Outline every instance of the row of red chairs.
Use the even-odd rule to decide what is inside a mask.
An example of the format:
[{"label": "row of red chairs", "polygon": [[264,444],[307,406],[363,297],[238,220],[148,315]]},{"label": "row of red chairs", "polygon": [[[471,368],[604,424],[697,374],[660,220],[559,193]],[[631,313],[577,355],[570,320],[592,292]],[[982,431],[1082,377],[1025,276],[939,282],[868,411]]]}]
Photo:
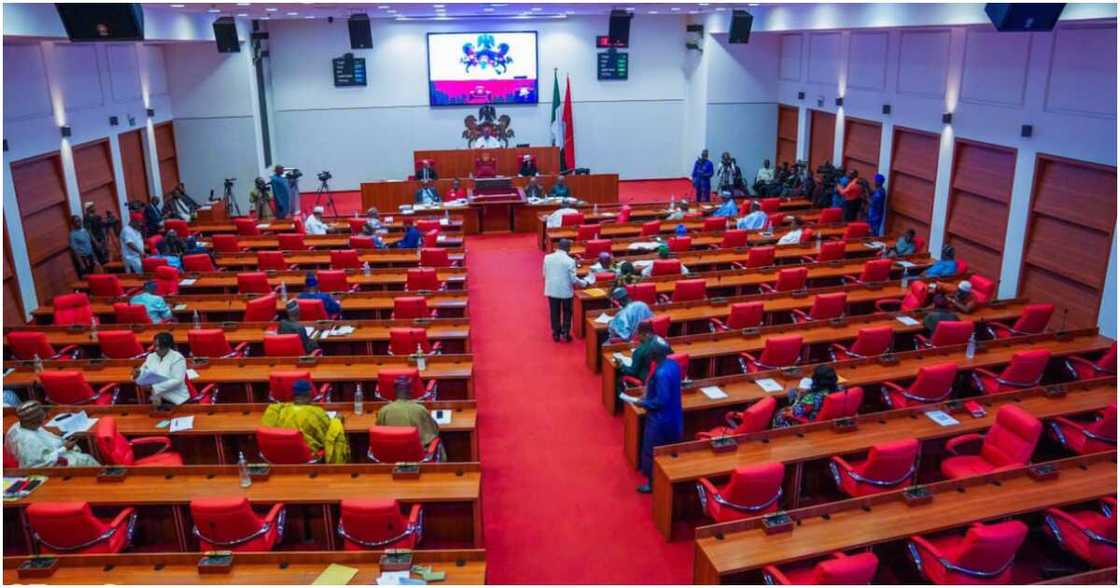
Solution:
[{"label": "row of red chairs", "polygon": [[[761,210],[769,215],[778,215],[781,203],[781,198],[764,198],[759,200]],[[830,208],[821,210],[820,224],[842,222],[842,209],[836,208]],[[582,212],[564,214],[561,218],[561,227],[568,227],[584,225],[586,218]],[[624,204],[620,208],[618,216],[603,223],[625,223],[630,221],[632,214],[632,207]],[[707,223],[708,219],[704,219],[704,212],[696,211],[685,215],[684,221],[698,221],[703,220]],[[743,216],[749,212],[749,202],[745,201],[740,211]],[[724,222],[718,229],[725,228],[729,219],[721,218]],[[659,220],[647,222],[647,226],[654,222],[663,222]],[[787,216],[787,213],[781,213],[781,217]],[[719,230],[706,228],[703,230]],[[780,219],[773,224],[779,224]]]},{"label": "row of red chairs", "polygon": [[[258,226],[259,222],[257,219],[248,217],[234,217],[234,222],[238,236],[261,236],[261,230]],[[414,223],[415,227],[423,233],[440,230],[442,225],[439,219],[417,219]],[[190,234],[189,225],[184,221],[176,221],[170,220],[164,222],[164,230],[175,229],[179,235],[184,237]],[[347,219],[351,233],[356,234],[361,232],[366,223],[366,218],[352,218]],[[295,217],[291,220],[294,225],[292,234],[305,235],[306,231],[302,219]]]},{"label": "row of red chairs", "polygon": [[[261,271],[287,271],[297,268],[285,260],[284,250],[257,251],[257,269]],[[358,248],[343,250],[333,250],[329,252],[331,270],[357,270],[363,267]],[[421,248],[419,265],[426,267],[455,267],[457,263],[450,260],[448,251],[442,248],[426,245]],[[201,253],[181,256],[183,272],[202,273],[222,271],[208,254]],[[164,257],[147,257],[142,259],[142,272],[156,274],[156,279],[160,279],[160,271],[167,272],[167,277],[171,277],[169,270],[175,270]],[[96,292],[116,292],[120,285],[113,286],[109,277],[116,277],[109,274],[93,274],[87,277],[91,290],[97,295],[109,295]]]}]

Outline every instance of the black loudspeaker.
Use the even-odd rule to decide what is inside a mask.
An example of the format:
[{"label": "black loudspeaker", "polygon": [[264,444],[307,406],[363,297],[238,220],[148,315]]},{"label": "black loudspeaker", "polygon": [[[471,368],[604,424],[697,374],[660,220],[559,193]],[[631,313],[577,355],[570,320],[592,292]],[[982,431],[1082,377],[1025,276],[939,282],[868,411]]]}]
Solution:
[{"label": "black loudspeaker", "polygon": [[753,22],[753,16],[745,10],[733,10],[729,38],[729,43],[736,44],[743,44],[748,43]]},{"label": "black loudspeaker", "polygon": [[348,23],[351,49],[372,49],[372,36],[369,18],[367,14],[355,14],[350,16]]},{"label": "black loudspeaker", "polygon": [[144,41],[144,22],[142,5],[137,3],[97,4],[58,3],[56,7],[69,39],[76,42],[113,41]]},{"label": "black loudspeaker", "polygon": [[612,10],[610,16],[608,36],[611,47],[628,47],[629,43],[630,25],[632,14],[624,10]]},{"label": "black loudspeaker", "polygon": [[998,31],[1018,32],[1031,31],[1049,31],[1054,28],[1064,8],[1065,3],[987,3],[985,7],[985,11]]},{"label": "black loudspeaker", "polygon": [[219,53],[229,53],[240,52],[240,46],[237,34],[236,25],[235,21],[233,17],[220,17],[214,21],[213,26],[217,48]]}]

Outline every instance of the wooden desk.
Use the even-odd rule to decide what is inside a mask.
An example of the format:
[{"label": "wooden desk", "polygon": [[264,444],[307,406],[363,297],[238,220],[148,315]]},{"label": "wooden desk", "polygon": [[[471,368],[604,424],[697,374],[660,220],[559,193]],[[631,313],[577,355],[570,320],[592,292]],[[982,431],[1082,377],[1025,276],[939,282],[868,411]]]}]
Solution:
[{"label": "wooden desk", "polygon": [[[624,223],[609,223],[600,225],[600,239],[632,239],[640,237],[645,221],[631,221]],[[819,225],[815,223],[821,214],[812,209],[801,212],[790,212],[786,218],[799,218],[816,231],[820,230],[825,237],[835,237],[843,234],[846,226],[842,223]],[[690,237],[703,232],[704,222],[692,220],[661,220],[659,233],[665,237],[675,236],[677,226],[683,225],[688,229]],[[576,240],[578,233],[578,227],[546,228],[545,251],[550,251],[557,241],[564,239]],[[785,231],[782,227],[775,227],[770,240],[776,242]],[[763,231],[749,231],[749,237],[759,238]],[[725,230],[710,231],[722,236]],[[648,240],[652,237],[646,236],[639,240]],[[590,224],[585,217],[585,224]]]},{"label": "wooden desk", "polygon": [[[1108,348],[1113,340],[1098,335],[1095,329],[1074,331],[1070,340],[1060,341],[1051,333],[984,342],[971,361],[965,357],[965,344],[897,354],[898,363],[891,365],[880,364],[881,357],[829,363],[847,387],[864,386],[889,381],[902,381],[914,378],[921,367],[938,363],[955,362],[962,373],[977,368],[989,369],[1006,364],[1016,352],[1045,347],[1056,357],[1095,352]],[[691,438],[696,432],[719,423],[723,411],[750,404],[766,396],[773,396],[781,402],[787,391],[795,387],[801,378],[810,375],[812,364],[799,366],[796,375],[784,373],[780,370],[699,380],[682,387],[682,405],[685,423],[685,438]],[[623,408],[624,430],[624,452],[629,463],[637,467],[645,410],[626,403]],[[712,401],[699,391],[702,386],[718,385],[729,397]],[[781,391],[770,395],[754,382],[760,378],[772,378],[782,387]],[[877,398],[865,391],[864,404],[877,402]]]},{"label": "wooden desk", "polygon": [[[243,385],[246,392],[245,402],[261,402],[266,396],[270,373],[277,370],[308,370],[313,384],[336,382],[334,399],[341,401],[352,397],[352,384],[362,383],[368,398],[373,398],[374,386],[379,369],[410,368],[416,366],[408,357],[394,356],[326,356],[305,358],[259,357],[219,359],[211,359],[202,364],[188,359],[188,368],[198,372],[198,377],[191,381],[198,387],[213,383],[224,386]],[[419,374],[425,382],[433,379],[439,381],[440,398],[446,400],[473,399],[473,364],[471,355],[437,355],[429,358],[425,370]],[[118,383],[127,388],[132,388],[132,371],[143,363],[143,359],[114,360],[43,361],[44,368],[50,370],[81,370],[90,384],[94,387],[109,383]],[[4,369],[16,368],[3,379],[5,388],[27,388],[38,385],[38,378],[29,362],[4,361]],[[254,399],[254,384],[264,387],[259,392],[260,399]]]},{"label": "wooden desk", "polygon": [[[442,342],[443,352],[451,354],[470,353],[470,323],[465,317],[444,319],[392,320],[347,320],[300,323],[316,329],[311,335],[328,354],[361,355],[388,355],[390,329],[396,327],[421,327],[426,329],[429,341]],[[5,334],[15,331],[32,331],[45,333],[50,344],[57,349],[69,345],[79,345],[88,357],[99,355],[100,343],[87,326],[69,327],[30,324],[20,327],[9,327],[4,330]],[[227,322],[223,323],[202,323],[204,329],[221,328],[232,347],[247,341],[250,345],[251,355],[263,355],[263,340],[266,332],[275,331],[277,324],[268,322]],[[157,332],[170,331],[181,350],[188,356],[188,331],[195,329],[191,322],[153,325],[147,324],[102,324],[100,330],[127,329],[134,331],[141,342],[146,344],[152,341]],[[339,326],[352,326],[355,330],[351,334],[323,337],[324,332]]]},{"label": "wooden desk", "polygon": [[[154,418],[147,407],[121,405],[113,406],[51,406],[48,410],[47,422],[57,414],[83,410],[92,418],[110,416],[116,420],[119,431],[127,437],[144,436],[169,436],[172,440],[173,448],[183,454],[186,464],[234,464],[239,451],[250,457],[258,456],[255,433],[269,404],[229,404],[207,405],[190,404],[178,406],[173,410]],[[440,426],[441,441],[446,448],[449,462],[478,462],[477,407],[473,400],[459,401],[436,401],[422,403],[431,410],[444,409],[451,411],[451,423]],[[382,401],[367,402],[362,415],[354,415],[354,402],[336,402],[321,405],[325,410],[339,413],[351,442],[351,462],[365,463],[369,428],[375,425],[378,410],[387,403]],[[193,429],[171,433],[166,427],[158,428],[156,423],[181,416],[194,416]],[[14,408],[5,406],[3,414],[5,432],[18,421]],[[92,453],[98,457],[95,444],[91,444]]]},{"label": "wooden desk", "polygon": [[491,149],[464,149],[418,150],[414,151],[414,164],[410,175],[420,168],[420,162],[425,159],[433,161],[433,167],[442,178],[465,177],[471,176],[475,168],[475,163],[484,153],[494,159],[497,171],[500,175],[516,176],[520,168],[522,157],[528,154],[535,158],[538,171],[542,174],[550,175],[559,173],[561,169],[560,152],[559,148],[554,146],[526,147],[517,147],[511,146],[507,148]]},{"label": "wooden desk", "polygon": [[[1001,406],[1016,405],[1042,420],[1097,411],[1116,401],[1116,378],[1111,378],[1067,384],[1067,396],[1054,398],[1046,396],[1044,386],[986,396],[976,399],[986,407],[987,415],[977,419],[962,409],[955,410],[941,403],[862,415],[856,418],[859,429],[853,432],[837,432],[829,421],[736,436],[740,446],[733,452],[713,453],[708,441],[695,441],[658,447],[654,450],[653,511],[655,526],[668,540],[679,504],[686,501],[696,502],[694,482],[700,479],[727,475],[740,466],[780,460],[787,468],[787,481],[783,501],[784,510],[798,508],[805,462],[866,452],[873,446],[907,438],[915,438],[922,442],[943,439],[986,430],[994,423],[996,413]],[[950,413],[961,422],[957,425],[941,426],[924,416],[925,412],[940,408]]]},{"label": "wooden desk", "polygon": [[312,530],[330,550],[337,543],[333,509],[341,500],[356,498],[396,499],[406,503],[425,504],[424,523],[425,539],[482,547],[482,525],[480,495],[481,469],[478,463],[420,464],[421,476],[415,479],[392,479],[393,464],[273,465],[268,480],[256,480],[249,488],[240,488],[237,466],[128,467],[126,479],[107,485],[96,480],[102,468],[46,468],[6,471],[49,476],[48,480],[26,498],[4,502],[5,523],[11,525],[13,515],[23,516],[24,506],[35,503],[70,501],[83,496],[95,507],[160,507],[170,510],[175,520],[180,552],[197,550],[197,543],[190,533],[189,502],[194,498],[219,496],[234,497],[244,496],[254,503],[268,504],[282,502],[289,506],[309,505],[321,510],[319,529]]},{"label": "wooden desk", "polygon": [[[320,250],[330,250],[351,249],[350,239],[352,235],[347,227],[346,232],[340,232],[324,235],[304,235],[304,243],[309,249]],[[247,236],[238,238],[238,244],[242,249],[253,250],[274,250],[279,249],[279,237],[268,235],[262,236]],[[439,235],[439,245],[443,247],[463,247],[463,238],[461,229],[450,230],[445,227],[441,227]],[[382,241],[390,247],[404,236],[398,232],[382,236]]]},{"label": "wooden desk", "polygon": [[[238,293],[237,272],[218,271],[216,272],[184,273],[179,286],[180,291],[190,294]],[[347,285],[358,285],[361,290],[403,290],[407,282],[407,270],[403,268],[382,268],[371,268],[367,276],[363,270],[345,269]],[[284,284],[289,293],[299,293],[304,287],[307,275],[306,271],[293,270],[281,272],[270,272],[267,279],[270,286],[274,288]],[[436,268],[437,278],[450,290],[465,290],[467,275],[466,268],[456,267]],[[155,279],[155,274],[122,274],[118,278],[122,287],[127,291],[134,288],[141,288],[146,281]],[[73,290],[87,291],[89,287],[86,280],[78,280],[70,284]]]},{"label": "wooden desk", "polygon": [[[673,255],[689,268],[693,267],[685,260],[692,260],[692,264],[698,263],[746,263],[749,251],[748,247],[728,249],[720,249],[723,239],[723,232],[713,231],[695,233],[691,235],[691,250]],[[775,249],[775,263],[781,265],[788,263],[797,263],[804,257],[816,258],[818,251],[817,244],[811,243],[779,246],[775,244],[778,237],[767,237],[760,234],[756,237],[748,237],[748,246],[760,246],[773,245]],[[632,261],[657,258],[657,251],[646,249],[629,249],[632,243],[650,242],[648,238],[612,239],[611,248],[612,256],[622,261]],[[879,255],[879,250],[867,247],[862,240],[851,240],[845,249],[845,257],[870,257]],[[574,242],[570,252],[573,257],[583,257],[586,246],[581,242]],[[893,239],[882,239],[888,246],[893,245]],[[722,256],[720,261],[711,260],[711,256]],[[593,264],[595,260],[582,260],[583,263]]]},{"label": "wooden desk", "polygon": [[[396,267],[418,267],[420,254],[418,249],[382,249],[372,250],[364,249],[359,251],[359,259],[373,267],[381,266]],[[289,265],[304,269],[320,268],[330,269],[330,257],[328,251],[283,251],[285,262]],[[223,270],[256,271],[257,265],[257,252],[243,252],[237,253],[215,254],[214,259],[215,266]],[[462,263],[466,255],[462,248],[449,248],[449,260]],[[124,273],[124,266],[119,260],[103,265],[106,272],[115,273]]]},{"label": "wooden desk", "polygon": [[[959,480],[941,482],[927,486],[934,496],[932,503],[914,507],[907,506],[899,491],[789,512],[790,517],[799,522],[792,532],[768,535],[761,529],[761,517],[698,529],[694,565],[694,583],[711,584],[738,580],[735,576],[771,564],[782,564],[836,551],[862,547],[963,526],[975,521],[983,521],[1037,511],[1050,507],[1087,501],[1114,493],[1116,488],[1116,451],[1095,455],[1052,462],[1059,470],[1059,478],[1047,481],[1036,481],[1026,474],[1025,468]],[[868,511],[862,510],[864,505],[873,507]],[[1000,485],[994,485],[991,480],[1000,480]]]},{"label": "wooden desk", "polygon": [[[229,220],[224,222],[197,222],[189,224],[192,234],[211,234],[218,233],[237,234],[237,225]],[[262,234],[273,233],[289,233],[295,230],[294,223],[290,219],[278,220],[274,219],[266,223],[258,223],[258,229]],[[331,231],[347,234],[351,233],[349,222],[350,217],[323,217]],[[389,218],[382,218],[382,226],[390,232],[402,232],[405,228],[402,220],[390,220],[395,216],[392,211],[386,211],[381,214],[388,213]],[[446,232],[461,232],[463,220],[461,217],[450,217],[447,225],[440,228]],[[442,215],[419,215],[413,218],[417,220],[424,218],[437,219]],[[305,235],[305,238],[309,239],[317,236]]]},{"label": "wooden desk", "polygon": [[[108,555],[70,555],[52,556],[60,561],[59,567],[50,578],[20,579],[16,569],[28,557],[5,557],[4,564],[4,584],[111,584],[122,585],[145,584],[153,585],[198,584],[240,585],[273,584],[310,585],[330,563],[335,563],[360,570],[350,582],[354,585],[372,585],[380,574],[379,560],[385,551],[286,551],[265,553],[240,553],[235,556],[233,566],[228,574],[199,574],[197,564],[203,553],[132,553]],[[432,566],[433,571],[446,571],[447,577],[441,584],[483,585],[486,581],[485,550],[423,550],[413,551],[413,563]]]}]

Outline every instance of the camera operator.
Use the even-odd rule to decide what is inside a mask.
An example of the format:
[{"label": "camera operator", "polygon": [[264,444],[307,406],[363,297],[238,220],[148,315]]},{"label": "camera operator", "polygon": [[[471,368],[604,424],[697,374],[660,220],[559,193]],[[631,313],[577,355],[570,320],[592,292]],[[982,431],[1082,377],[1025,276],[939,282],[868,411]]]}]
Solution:
[{"label": "camera operator", "polygon": [[298,216],[301,211],[301,198],[299,186],[299,179],[303,175],[300,169],[296,168],[292,168],[285,173],[284,176],[287,182],[289,196],[288,205],[289,214],[293,216]]},{"label": "camera operator", "polygon": [[249,193],[249,200],[251,208],[256,211],[258,221],[263,221],[270,220],[273,216],[273,212],[271,206],[272,197],[270,193],[270,184],[262,177],[257,177],[254,181],[254,188]]}]

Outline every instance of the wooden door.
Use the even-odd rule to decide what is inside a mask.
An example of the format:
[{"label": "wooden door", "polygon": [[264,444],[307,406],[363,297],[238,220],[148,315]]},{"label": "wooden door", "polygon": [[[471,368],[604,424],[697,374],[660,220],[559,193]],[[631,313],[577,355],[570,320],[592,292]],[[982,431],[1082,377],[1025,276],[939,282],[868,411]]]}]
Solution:
[{"label": "wooden door", "polygon": [[888,199],[887,234],[898,234],[911,228],[928,242],[929,237],[939,156],[939,138],[936,134],[895,126],[892,146],[891,169],[887,185]]},{"label": "wooden door", "polygon": [[1075,328],[1096,326],[1112,244],[1116,207],[1117,179],[1116,168],[1040,154],[1037,161],[1019,291],[1033,302],[1049,302],[1056,305],[1056,315],[1050,325],[1054,328]]},{"label": "wooden door", "polygon": [[778,109],[778,120],[776,150],[776,159],[773,167],[779,167],[783,163],[788,163],[792,167],[797,160],[796,155],[798,128],[798,108],[779,104]]},{"label": "wooden door", "polygon": [[3,278],[3,315],[5,325],[21,325],[25,323],[25,308],[23,304],[18,278],[14,271],[14,264],[7,231],[6,224],[3,229],[3,250],[4,257]]},{"label": "wooden door", "polygon": [[36,292],[40,301],[47,304],[55,295],[67,292],[77,274],[68,244],[70,208],[66,192],[59,152],[43,155],[11,163],[12,177]]},{"label": "wooden door", "polygon": [[119,219],[121,215],[113,170],[109,140],[101,139],[73,147],[73,154],[82,205],[84,208],[86,202],[93,202],[100,215],[110,211]]},{"label": "wooden door", "polygon": [[870,185],[874,186],[873,178],[878,173],[881,138],[881,127],[880,123],[858,119],[850,117],[845,117],[845,127],[843,157],[843,168],[849,172],[853,169],[858,170],[860,177],[867,179]]},{"label": "wooden door", "polygon": [[822,111],[812,110],[811,115],[809,162],[811,171],[815,174],[818,167],[825,161],[832,162],[834,149],[835,131],[836,118],[834,114]]},{"label": "wooden door", "polygon": [[956,140],[945,241],[955,247],[957,259],[967,262],[971,270],[995,280],[1000,278],[1004,245],[1015,165],[1016,151],[1011,148],[961,139]]},{"label": "wooden door", "polygon": [[175,187],[180,181],[173,124],[171,120],[155,126],[156,149],[159,166],[162,190],[165,194]]},{"label": "wooden door", "polygon": [[123,172],[127,196],[129,200],[150,201],[149,183],[144,154],[142,128],[119,135],[119,144],[121,155]]}]

